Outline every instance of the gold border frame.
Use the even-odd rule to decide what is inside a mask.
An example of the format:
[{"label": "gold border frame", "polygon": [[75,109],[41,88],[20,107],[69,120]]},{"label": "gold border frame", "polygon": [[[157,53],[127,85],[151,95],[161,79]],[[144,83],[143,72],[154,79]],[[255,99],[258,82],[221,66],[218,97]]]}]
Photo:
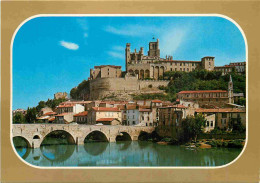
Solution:
[{"label": "gold border frame", "polygon": [[[92,1],[80,1],[68,2],[64,1],[54,2],[47,1],[29,2],[7,1],[1,2],[2,10],[2,66],[1,70],[2,78],[2,88],[1,93],[2,97],[1,110],[2,114],[1,119],[1,146],[2,150],[1,157],[1,168],[2,181],[7,182],[89,182],[188,182],[255,182],[259,180],[259,156],[257,144],[257,137],[259,124],[257,122],[257,107],[259,99],[257,93],[260,86],[257,81],[249,78],[257,78],[257,68],[260,64],[256,61],[260,50],[254,42],[258,35],[256,29],[260,27],[257,18],[259,15],[259,3],[254,1],[248,2],[244,1],[236,2],[222,0],[217,2],[213,1],[209,2],[179,1],[167,1],[163,2],[153,1],[105,1],[100,2]],[[73,14],[77,13],[84,14],[104,13],[109,14],[137,14],[155,14],[159,13],[174,14],[195,14],[211,14],[216,12],[232,18],[242,27],[247,37],[249,48],[248,57],[250,61],[248,68],[249,83],[248,87],[248,101],[250,105],[248,113],[250,121],[248,124],[249,133],[247,146],[242,156],[234,163],[224,168],[214,169],[168,169],[164,168],[150,169],[145,168],[131,169],[127,168],[123,169],[58,169],[38,169],[28,166],[18,159],[13,151],[9,140],[10,134],[9,130],[10,128],[10,101],[11,97],[10,92],[10,81],[11,77],[10,68],[10,41],[15,30],[22,21],[31,16],[37,14],[48,14],[52,13],[63,14]],[[249,25],[254,23],[254,27]],[[253,63],[255,67],[251,67]]]}]

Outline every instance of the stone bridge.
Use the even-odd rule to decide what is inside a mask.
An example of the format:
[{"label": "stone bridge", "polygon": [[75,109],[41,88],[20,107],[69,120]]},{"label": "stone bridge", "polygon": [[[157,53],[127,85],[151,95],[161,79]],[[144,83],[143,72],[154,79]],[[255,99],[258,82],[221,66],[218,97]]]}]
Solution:
[{"label": "stone bridge", "polygon": [[41,144],[47,135],[55,131],[63,131],[68,133],[70,137],[70,142],[74,144],[83,144],[86,137],[92,132],[101,132],[105,136],[107,141],[111,142],[115,142],[117,136],[121,136],[125,134],[133,140],[137,140],[141,132],[145,132],[150,133],[154,131],[156,127],[149,127],[129,126],[125,126],[117,125],[119,126],[103,125],[97,126],[97,125],[63,124],[12,124],[12,137],[21,137],[26,140],[29,147],[36,148],[40,147]]}]

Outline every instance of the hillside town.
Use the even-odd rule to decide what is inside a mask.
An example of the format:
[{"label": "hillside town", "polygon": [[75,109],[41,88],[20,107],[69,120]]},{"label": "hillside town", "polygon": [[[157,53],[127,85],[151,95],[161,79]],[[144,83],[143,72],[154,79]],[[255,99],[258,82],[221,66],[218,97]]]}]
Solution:
[{"label": "hillside town", "polygon": [[[156,127],[158,134],[162,136],[170,136],[182,126],[182,122],[188,117],[202,115],[206,121],[202,128],[205,133],[209,132],[217,128],[221,130],[232,131],[234,124],[240,124],[246,127],[246,109],[245,105],[239,103],[240,99],[245,99],[245,93],[235,93],[232,73],[239,75],[245,75],[246,69],[246,62],[231,63],[223,66],[215,66],[215,58],[211,56],[207,56],[198,61],[173,60],[173,56],[160,57],[159,40],[149,43],[149,48],[148,55],[144,55],[143,47],[138,51],[131,52],[130,47],[130,43],[126,43],[125,56],[126,71],[121,71],[121,66],[107,65],[95,66],[95,68],[90,70],[90,75],[87,81],[87,86],[76,96],[72,96],[64,92],[56,93],[53,100],[62,100],[57,106],[52,107],[44,105],[40,108],[36,115],[35,123],[79,124],[86,125],[115,125],[138,126],[151,126]],[[159,97],[151,99],[137,99],[132,96],[145,95],[165,95],[165,88],[169,86],[175,80],[173,78],[165,79],[166,74],[170,72],[194,72],[197,70],[205,70],[208,72],[218,72],[222,76],[228,77],[227,85],[217,89],[203,90],[183,90],[176,92],[174,100],[166,100]],[[27,112],[21,109],[13,110],[13,116],[19,113],[25,116]]]}]

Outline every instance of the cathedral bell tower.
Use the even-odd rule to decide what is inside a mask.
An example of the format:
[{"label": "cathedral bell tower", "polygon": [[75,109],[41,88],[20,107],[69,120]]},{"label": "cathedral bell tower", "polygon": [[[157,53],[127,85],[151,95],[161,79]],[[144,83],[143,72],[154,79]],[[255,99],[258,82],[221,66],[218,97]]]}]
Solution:
[{"label": "cathedral bell tower", "polygon": [[228,93],[229,103],[234,103],[233,90],[233,84],[231,75],[230,74],[230,79],[228,85]]}]

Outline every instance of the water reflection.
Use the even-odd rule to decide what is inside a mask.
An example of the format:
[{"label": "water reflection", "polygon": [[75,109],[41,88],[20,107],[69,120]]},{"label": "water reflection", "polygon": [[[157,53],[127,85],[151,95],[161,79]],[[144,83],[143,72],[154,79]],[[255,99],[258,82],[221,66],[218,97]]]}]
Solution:
[{"label": "water reflection", "polygon": [[47,146],[41,146],[40,148],[43,156],[48,160],[52,162],[62,162],[66,160],[71,157],[75,149],[76,145],[49,145]]},{"label": "water reflection", "polygon": [[29,155],[24,156],[26,149],[17,149],[18,154],[28,162],[35,165],[42,166],[220,166],[229,163],[237,157],[241,151],[241,149],[218,148],[193,150],[178,146],[162,145],[150,142],[138,141],[126,141],[122,142],[111,143],[103,142],[98,142],[86,143],[86,144],[77,146],[73,145],[56,145],[42,146],[41,148],[35,149],[30,151]]},{"label": "water reflection", "polygon": [[118,147],[119,145],[119,149],[122,151],[123,151],[127,150],[130,146],[132,142],[133,141],[119,141],[117,142],[116,143]]},{"label": "water reflection", "polygon": [[95,143],[89,142],[91,143],[85,143],[84,146],[85,151],[90,155],[95,156],[102,154],[106,149],[109,143],[107,142],[101,142]]}]

